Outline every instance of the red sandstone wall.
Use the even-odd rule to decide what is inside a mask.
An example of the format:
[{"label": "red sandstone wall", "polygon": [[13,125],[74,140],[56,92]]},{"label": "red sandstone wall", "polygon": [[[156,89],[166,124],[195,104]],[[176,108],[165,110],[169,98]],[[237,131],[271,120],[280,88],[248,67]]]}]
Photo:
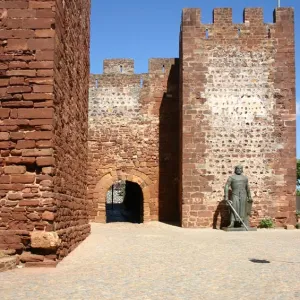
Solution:
[{"label": "red sandstone wall", "polygon": [[214,23],[210,25],[200,23],[200,9],[185,9],[183,12],[181,38],[181,115],[182,121],[181,144],[182,166],[181,175],[182,227],[220,226],[220,215],[225,212],[221,202],[223,198],[223,189],[227,178],[233,171],[234,166],[239,163],[244,164],[244,174],[248,176],[254,200],[252,223],[256,226],[261,218],[272,216],[278,225],[294,222],[295,196],[295,104],[294,22],[292,9],[281,8],[276,10],[276,19],[274,24],[264,24],[262,9],[245,9],[244,24],[232,24],[232,9],[214,9]]},{"label": "red sandstone wall", "polygon": [[[86,136],[87,128],[87,91],[89,68],[89,1],[21,1],[0,1],[0,37],[1,41],[0,60],[0,96],[1,100],[0,115],[1,120],[0,127],[1,171],[0,186],[1,201],[0,224],[0,248],[33,251],[29,234],[34,231],[58,232],[63,241],[58,256],[63,257],[80,241],[88,234],[87,217],[84,202],[86,194],[86,184],[83,166],[87,164]],[[47,255],[40,257],[39,261],[50,259],[55,261],[56,255]],[[70,138],[66,140],[66,133]]]},{"label": "red sandstone wall", "polygon": [[87,202],[87,179],[86,175],[87,157],[88,107],[89,65],[90,21],[90,1],[85,0],[71,1],[57,1],[56,24],[56,40],[54,72],[54,91],[55,95],[54,106],[54,137],[53,141],[55,150],[54,196],[56,201],[57,211],[55,222],[55,228],[61,239],[62,243],[58,252],[60,258],[64,257],[76,247],[78,243],[85,239],[91,230],[88,223]]},{"label": "red sandstone wall", "polygon": [[0,189],[1,198],[0,231],[0,248],[6,248],[22,250],[30,246],[29,232],[33,230],[53,231],[54,205],[51,168],[54,162],[53,157],[52,131],[53,127],[53,71],[54,33],[53,27],[55,22],[54,2],[28,1],[0,1],[0,37],[1,41],[0,60],[0,95],[1,101],[0,116],[1,120],[0,129],[1,166]]},{"label": "red sandstone wall", "polygon": [[174,59],[154,59],[149,61],[149,74],[138,75],[133,73],[133,60],[104,60],[104,75],[91,75],[89,114],[89,152],[88,189],[91,219],[100,222],[106,222],[105,209],[106,193],[111,184],[118,179],[124,179],[138,183],[142,187],[144,198],[144,220],[166,220],[173,221],[178,219],[177,185],[178,147],[178,119],[176,115],[178,111],[178,68],[174,63]]}]

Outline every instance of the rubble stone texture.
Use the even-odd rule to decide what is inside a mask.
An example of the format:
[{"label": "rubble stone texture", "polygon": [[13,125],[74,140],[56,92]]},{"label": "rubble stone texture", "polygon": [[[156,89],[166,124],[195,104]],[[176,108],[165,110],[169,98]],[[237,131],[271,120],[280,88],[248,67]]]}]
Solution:
[{"label": "rubble stone texture", "polygon": [[0,95],[1,99],[0,116],[1,120],[0,127],[1,171],[0,184],[1,205],[0,222],[0,249],[16,249],[20,254],[23,250],[32,251],[30,233],[34,231],[34,237],[39,232],[45,236],[59,236],[61,243],[59,247],[52,247],[39,251],[45,258],[40,260],[49,265],[53,260],[64,257],[88,235],[90,230],[86,205],[87,128],[88,113],[89,49],[90,23],[89,25],[90,1],[86,0],[72,1],[36,1],[21,0],[17,1],[0,1],[0,39],[1,43],[0,60]]},{"label": "rubble stone texture", "polygon": [[143,200],[144,221],[156,220],[169,221],[179,221],[178,185],[179,169],[179,65],[179,59],[149,59],[149,74],[134,74],[134,60],[104,60],[104,73],[100,75],[91,75],[90,84],[89,117],[89,153],[88,186],[89,207],[91,219],[100,222],[106,222],[106,193],[113,183],[119,180],[126,180],[138,183],[143,191]]},{"label": "rubble stone texture", "polygon": [[228,220],[228,208],[223,203],[225,181],[232,173],[235,165],[242,164],[249,179],[254,201],[251,223],[256,226],[263,217],[272,217],[278,226],[295,222],[295,100],[294,16],[292,8],[280,8],[275,11],[273,24],[264,24],[262,9],[244,9],[244,24],[232,24],[232,9],[214,9],[214,24],[201,24],[200,9],[184,9],[182,17],[179,60],[150,60],[148,74],[134,74],[133,60],[120,59],[104,61],[104,75],[91,75],[89,118],[89,203],[91,219],[105,223],[105,197],[107,189],[116,181],[122,179],[137,182],[143,187],[145,220],[178,220],[178,211],[182,227],[215,227],[224,226]]},{"label": "rubble stone texture", "polygon": [[[0,115],[0,249],[15,249],[19,254],[24,250],[23,260],[29,266],[53,266],[77,246],[90,232],[88,221],[106,222],[105,196],[112,184],[120,179],[138,183],[143,191],[143,220],[180,221],[183,227],[218,227],[225,224],[228,210],[222,203],[224,185],[236,164],[243,163],[245,173],[249,178],[254,201],[251,221],[253,226],[266,216],[273,218],[279,226],[295,224],[295,182],[296,178],[295,123],[295,78],[294,11],[289,8],[276,8],[273,24],[264,24],[262,9],[246,9],[243,24],[232,24],[232,9],[215,9],[213,24],[201,24],[200,9],[187,9],[183,10],[180,38],[180,58],[150,59],[148,74],[134,74],[134,61],[129,59],[105,60],[103,75],[89,75],[90,0],[63,1],[33,0],[0,1],[0,96],[1,100]],[[30,232],[45,232],[45,236],[59,236],[57,247],[33,248]]]},{"label": "rubble stone texture", "polygon": [[181,129],[182,161],[182,198],[182,227],[207,227],[217,222],[217,216],[223,207],[217,203],[223,199],[223,187],[234,166],[240,163],[244,166],[245,173],[248,177],[254,200],[252,224],[257,225],[259,219],[269,216],[275,219],[277,226],[295,221],[295,177],[296,171],[295,136],[295,60],[294,37],[294,14],[292,8],[279,8],[275,11],[273,24],[263,24],[263,9],[245,9],[243,24],[232,24],[232,9],[215,9],[213,25],[201,24],[200,9],[184,9],[181,32],[181,108],[182,125]]}]

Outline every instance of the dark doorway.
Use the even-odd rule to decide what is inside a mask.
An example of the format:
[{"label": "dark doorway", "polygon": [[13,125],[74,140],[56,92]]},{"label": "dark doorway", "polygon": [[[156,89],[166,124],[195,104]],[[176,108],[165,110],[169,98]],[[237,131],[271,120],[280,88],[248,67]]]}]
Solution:
[{"label": "dark doorway", "polygon": [[143,223],[143,194],[140,186],[136,183],[128,181],[116,181],[107,192],[106,201],[106,223],[115,222],[122,222]]}]

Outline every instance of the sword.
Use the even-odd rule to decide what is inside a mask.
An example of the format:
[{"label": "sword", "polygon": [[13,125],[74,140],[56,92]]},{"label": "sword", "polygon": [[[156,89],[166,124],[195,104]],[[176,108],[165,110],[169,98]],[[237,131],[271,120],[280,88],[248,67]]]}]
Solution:
[{"label": "sword", "polygon": [[247,227],[239,215],[234,208],[229,200],[224,200],[227,202],[234,213],[238,218],[241,222],[247,231],[249,231],[248,227]]}]

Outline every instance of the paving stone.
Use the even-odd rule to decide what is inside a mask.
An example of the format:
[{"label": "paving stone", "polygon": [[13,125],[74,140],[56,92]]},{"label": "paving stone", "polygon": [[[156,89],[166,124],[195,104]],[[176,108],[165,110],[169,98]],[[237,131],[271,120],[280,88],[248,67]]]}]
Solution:
[{"label": "paving stone", "polygon": [[92,224],[92,234],[55,268],[26,268],[0,273],[0,288],[1,300],[26,299],[60,299],[143,300],[238,299],[278,299],[282,300],[299,299],[300,295],[299,274],[300,259],[299,255],[300,241],[300,231],[270,230],[259,230],[255,232],[237,232],[230,234],[220,230],[204,229],[185,229],[157,222],[144,224],[119,223],[101,224]]}]

